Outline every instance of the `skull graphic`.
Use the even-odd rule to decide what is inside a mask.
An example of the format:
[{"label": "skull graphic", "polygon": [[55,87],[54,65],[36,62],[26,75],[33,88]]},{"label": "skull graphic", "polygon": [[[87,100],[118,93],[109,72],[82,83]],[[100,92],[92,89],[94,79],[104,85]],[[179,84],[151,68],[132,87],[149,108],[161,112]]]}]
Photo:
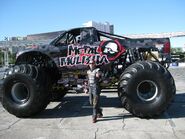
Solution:
[{"label": "skull graphic", "polygon": [[124,47],[125,46],[122,46],[120,42],[117,40],[109,40],[105,41],[102,41],[97,49],[97,52],[101,54],[102,55],[106,55],[109,61],[113,61],[123,53],[126,51]]},{"label": "skull graphic", "polygon": [[118,52],[118,48],[117,44],[113,42],[109,42],[105,47],[105,48],[103,52],[104,53],[108,53],[113,54]]}]

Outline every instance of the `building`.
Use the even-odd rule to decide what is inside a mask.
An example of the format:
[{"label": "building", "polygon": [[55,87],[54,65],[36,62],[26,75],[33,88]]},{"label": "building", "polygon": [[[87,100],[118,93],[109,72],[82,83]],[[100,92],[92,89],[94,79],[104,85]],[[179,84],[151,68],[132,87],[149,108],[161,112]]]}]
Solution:
[{"label": "building", "polygon": [[7,38],[7,36],[5,41],[0,41],[0,49],[7,48],[8,48],[8,51],[13,54],[17,53],[19,51],[26,49],[28,47],[34,46],[37,45],[44,45],[48,44],[55,38],[64,32],[65,31],[58,31],[54,32],[51,32],[35,34],[28,35],[25,37],[13,37]]},{"label": "building", "polygon": [[35,34],[27,35],[27,38],[26,36],[27,40],[51,40],[55,38],[64,32],[65,31],[54,31],[56,32],[51,32],[43,33]]},{"label": "building", "polygon": [[22,37],[16,36],[18,37],[11,37],[7,40],[12,41],[19,41],[26,40],[28,38],[26,37]]},{"label": "building", "polygon": [[114,34],[114,25],[112,25],[108,22],[102,23],[98,22],[100,23],[93,21],[88,21],[88,22],[83,24],[84,27],[94,27],[98,30],[109,33]]},{"label": "building", "polygon": [[185,32],[166,32],[164,33],[155,33],[141,34],[129,34],[125,35],[127,34],[123,35],[123,36],[135,39],[144,38],[167,38],[180,37],[184,37],[185,36]]}]

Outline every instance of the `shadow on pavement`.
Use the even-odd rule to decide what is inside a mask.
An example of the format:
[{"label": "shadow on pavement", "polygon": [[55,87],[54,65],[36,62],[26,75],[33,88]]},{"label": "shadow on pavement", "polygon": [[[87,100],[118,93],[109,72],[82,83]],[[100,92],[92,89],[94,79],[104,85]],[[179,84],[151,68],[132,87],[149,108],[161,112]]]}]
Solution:
[{"label": "shadow on pavement", "polygon": [[180,93],[182,94],[176,94],[175,100],[174,101],[167,111],[168,115],[169,113],[170,118],[185,118],[185,93]]},{"label": "shadow on pavement", "polygon": [[100,121],[106,121],[117,120],[129,118],[133,118],[134,116],[130,114],[120,114],[117,116],[104,116],[100,119],[98,119],[98,123]]},{"label": "shadow on pavement", "polygon": [[[92,115],[92,105],[91,107],[89,103],[89,99],[88,95],[86,96],[67,96],[62,99],[61,102],[52,108],[47,108],[39,114],[31,118],[39,119],[44,118],[60,118],[79,117],[88,116]],[[118,97],[113,97],[107,98],[106,96],[102,95],[101,94],[100,106],[104,108],[106,107],[110,107],[121,108],[121,103]],[[122,111],[121,109],[120,114]],[[119,114],[117,117],[120,116]]]},{"label": "shadow on pavement", "polygon": [[[52,108],[48,108],[39,114],[31,118],[39,119],[48,118],[63,118],[76,117],[91,116],[92,114],[92,108],[89,103],[88,100],[88,95],[86,96],[67,96],[56,106]],[[166,119],[173,118],[171,119],[178,118],[184,118],[185,116],[185,93],[180,93],[182,94],[176,94],[175,99],[166,112],[160,116],[153,119]],[[106,108],[104,107],[109,107],[120,108],[120,114],[113,116],[109,116],[103,115],[105,116],[101,119],[98,120],[100,121],[116,120],[120,119],[125,118],[130,118],[135,117],[130,114],[126,113],[126,114],[123,112],[124,108],[122,108],[121,103],[118,97],[107,97],[102,95],[101,98],[101,107]]]},{"label": "shadow on pavement", "polygon": [[175,98],[171,105],[170,105],[168,109],[165,113],[158,117],[155,118],[158,119],[170,119],[181,118],[185,118],[185,93],[179,93],[181,94],[176,94]]}]

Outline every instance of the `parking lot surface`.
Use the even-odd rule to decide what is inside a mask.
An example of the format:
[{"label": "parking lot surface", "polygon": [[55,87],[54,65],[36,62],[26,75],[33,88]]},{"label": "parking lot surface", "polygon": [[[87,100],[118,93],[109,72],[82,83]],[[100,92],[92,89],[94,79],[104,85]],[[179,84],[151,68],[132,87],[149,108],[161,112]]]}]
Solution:
[{"label": "parking lot surface", "polygon": [[93,124],[91,116],[92,112],[92,109],[88,101],[88,95],[83,93],[77,94],[72,93],[68,94],[60,101],[56,102],[52,102],[48,105],[47,109],[34,117],[21,119],[14,116],[5,111],[0,104],[0,139],[67,139],[114,139],[129,138],[133,139],[154,138],[165,138],[172,139],[177,138],[184,139],[185,137],[185,72],[185,68],[170,68],[170,72],[171,72],[175,79],[176,84],[177,92],[175,99],[172,104],[166,112],[160,116],[156,118],[152,119],[141,119],[133,116],[129,113],[123,108],[122,108],[115,89],[103,90],[101,94],[101,105],[103,109],[104,117],[99,119],[97,123]]}]

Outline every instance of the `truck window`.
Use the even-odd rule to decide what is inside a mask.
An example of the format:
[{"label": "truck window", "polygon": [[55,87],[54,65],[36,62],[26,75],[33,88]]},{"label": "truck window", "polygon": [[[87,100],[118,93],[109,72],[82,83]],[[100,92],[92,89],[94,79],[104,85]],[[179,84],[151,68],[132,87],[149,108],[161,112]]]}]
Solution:
[{"label": "truck window", "polygon": [[68,33],[66,33],[57,41],[56,46],[61,46],[67,44],[67,39]]},{"label": "truck window", "polygon": [[85,29],[81,29],[80,36],[80,43],[85,44],[93,44],[93,43],[98,41],[97,33],[95,29],[93,28],[83,28]]},{"label": "truck window", "polygon": [[69,32],[65,34],[64,34],[56,44],[56,46],[60,46],[65,45],[73,44],[77,43],[77,37],[75,33],[75,35],[70,32]]}]

